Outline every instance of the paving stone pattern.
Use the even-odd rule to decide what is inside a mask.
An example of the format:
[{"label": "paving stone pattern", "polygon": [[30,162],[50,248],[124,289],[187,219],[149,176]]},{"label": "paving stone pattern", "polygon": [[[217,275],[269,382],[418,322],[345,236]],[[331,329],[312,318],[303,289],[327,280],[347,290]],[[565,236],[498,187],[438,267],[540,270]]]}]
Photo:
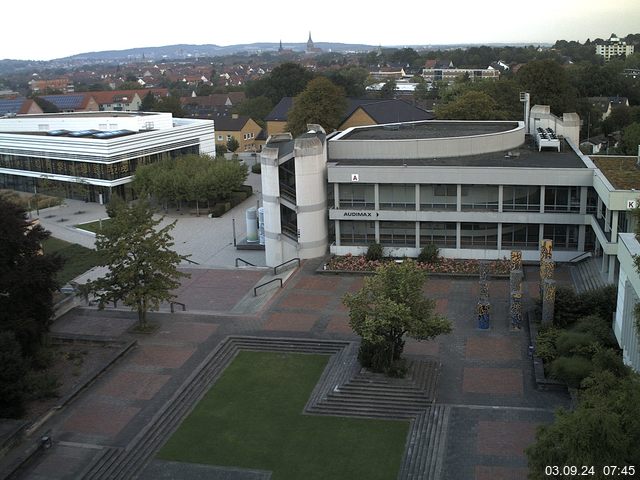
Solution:
[{"label": "paving stone pattern", "polygon": [[[144,473],[163,469],[152,457],[233,357],[241,336],[256,349],[276,348],[320,348],[332,356],[328,366],[308,402],[326,403],[330,391],[336,403],[347,398],[348,407],[370,401],[372,391],[383,399],[394,387],[378,383],[382,380],[361,370],[353,360],[358,339],[348,327],[348,311],[341,301],[344,294],[362,288],[363,275],[322,275],[314,273],[321,261],[308,261],[288,279],[283,289],[276,289],[262,299],[262,307],[247,315],[237,306],[252,295],[252,288],[264,275],[264,271],[238,270],[250,273],[237,275],[231,269],[196,272],[202,284],[194,283],[180,291],[195,308],[173,314],[166,311],[149,314],[161,327],[152,335],[133,335],[128,331],[136,321],[134,313],[124,310],[75,309],[55,322],[53,331],[122,339],[136,338],[139,346],[100,377],[71,404],[52,417],[40,430],[51,430],[55,445],[23,471],[23,478],[58,480],[68,478],[135,478]],[[565,394],[536,390],[527,349],[529,342],[525,331],[513,332],[508,328],[508,279],[490,279],[491,328],[487,331],[478,330],[475,315],[478,279],[430,276],[424,292],[436,301],[437,310],[454,322],[454,333],[423,343],[408,338],[404,352],[414,365],[421,365],[430,381],[416,401],[423,410],[414,414],[407,440],[407,449],[398,478],[436,480],[526,479],[527,465],[523,449],[533,441],[536,425],[552,422],[555,408],[570,404]],[[538,294],[537,269],[526,266],[523,284],[525,308],[530,308]],[[201,473],[185,465],[174,466],[189,480],[196,480]],[[570,282],[571,275],[559,265],[555,274],[560,284]],[[412,385],[395,385],[396,391],[416,392],[415,377]],[[393,407],[386,405],[386,414],[393,414]]]}]

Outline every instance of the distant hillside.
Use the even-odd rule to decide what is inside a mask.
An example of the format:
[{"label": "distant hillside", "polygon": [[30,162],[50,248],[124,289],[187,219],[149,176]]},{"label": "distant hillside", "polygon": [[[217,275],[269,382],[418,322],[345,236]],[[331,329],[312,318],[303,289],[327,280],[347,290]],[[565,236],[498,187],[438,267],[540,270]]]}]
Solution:
[{"label": "distant hillside", "polygon": [[[108,61],[113,60],[140,59],[143,57],[147,59],[160,59],[165,58],[169,59],[193,57],[218,56],[230,55],[235,53],[276,52],[279,47],[279,43],[265,43],[242,44],[225,46],[210,44],[199,45],[183,44],[154,47],[131,48],[130,49],[82,53],[56,60]],[[378,47],[361,44],[350,44],[323,42],[319,42],[314,45],[325,51],[347,52],[352,51],[369,51]],[[306,48],[306,43],[283,43],[283,48],[303,52]]]}]

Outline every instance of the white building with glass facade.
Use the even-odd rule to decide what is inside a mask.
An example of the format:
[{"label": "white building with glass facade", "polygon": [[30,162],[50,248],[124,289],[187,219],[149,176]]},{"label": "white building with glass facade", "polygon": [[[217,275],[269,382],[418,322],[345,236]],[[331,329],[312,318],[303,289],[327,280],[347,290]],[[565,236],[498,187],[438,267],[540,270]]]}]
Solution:
[{"label": "white building with glass facade", "polygon": [[46,185],[58,184],[70,198],[78,190],[74,186],[83,185],[82,197],[92,201],[107,201],[114,191],[124,198],[130,198],[130,192],[127,186],[132,180],[137,166],[155,162],[164,157],[188,154],[205,154],[215,156],[215,138],[213,121],[175,118],[169,113],[121,112],[78,112],[70,113],[23,115],[0,118],[0,188],[5,188],[33,192]]}]

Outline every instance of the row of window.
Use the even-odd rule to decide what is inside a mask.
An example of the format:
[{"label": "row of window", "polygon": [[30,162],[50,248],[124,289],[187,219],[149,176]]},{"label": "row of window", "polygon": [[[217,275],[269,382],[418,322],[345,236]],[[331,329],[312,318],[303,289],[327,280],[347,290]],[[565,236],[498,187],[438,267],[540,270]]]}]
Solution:
[{"label": "row of window", "polygon": [[[499,187],[495,185],[461,185],[461,210],[499,211]],[[524,211],[539,212],[541,204],[541,186],[512,186],[504,185],[503,190],[502,211]],[[456,210],[458,186],[454,184],[431,184],[427,185],[419,185],[420,210]],[[379,189],[379,209],[416,210],[416,186],[412,184],[380,184]],[[563,212],[580,213],[580,186],[547,186],[544,193],[544,212]],[[373,184],[339,184],[339,208],[375,209],[375,188]],[[588,211],[594,208],[598,198],[594,191],[587,196]]]},{"label": "row of window", "polygon": [[[460,248],[498,249],[498,223],[460,223]],[[457,222],[419,222],[419,247],[433,243],[440,248],[457,248]],[[538,249],[539,244],[539,224],[508,224],[502,224],[501,241],[502,248]],[[380,243],[385,246],[406,247],[416,248],[416,222],[379,221]],[[340,221],[340,245],[367,245],[376,241],[375,222],[357,221]],[[574,250],[578,248],[578,225],[543,225],[543,236],[553,240],[555,249]]]},{"label": "row of window", "polygon": [[[249,140],[255,138],[255,134],[252,132],[248,133],[243,134],[243,139],[245,140]],[[224,135],[217,135],[217,141],[221,142],[224,141]],[[226,135],[226,141],[230,141],[232,137],[232,135]]]}]

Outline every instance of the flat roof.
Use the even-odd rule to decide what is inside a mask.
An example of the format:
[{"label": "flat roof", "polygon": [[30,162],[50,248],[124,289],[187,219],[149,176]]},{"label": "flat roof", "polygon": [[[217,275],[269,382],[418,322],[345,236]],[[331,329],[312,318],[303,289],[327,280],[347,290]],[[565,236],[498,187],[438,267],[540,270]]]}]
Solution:
[{"label": "flat roof", "polygon": [[356,128],[333,140],[335,141],[346,140],[390,140],[444,138],[463,137],[492,134],[514,130],[519,126],[518,122],[511,122],[507,121],[501,122],[482,121],[478,122],[462,121],[427,121],[423,122],[416,122],[392,124]]},{"label": "flat roof", "polygon": [[546,149],[539,152],[532,138],[527,136],[525,143],[518,148],[506,151],[454,157],[411,159],[398,158],[390,159],[346,159],[332,158],[330,149],[328,162],[332,163],[338,166],[401,166],[405,165],[409,166],[468,167],[536,168],[589,168],[565,140],[561,140],[561,151]]},{"label": "flat roof", "polygon": [[591,155],[590,158],[598,168],[605,176],[616,190],[629,190],[633,189],[640,190],[640,167],[637,166],[638,160],[638,156],[597,156]]},{"label": "flat roof", "polygon": [[[67,117],[133,117],[157,115],[162,112],[112,111],[95,111],[93,112],[63,112],[53,113],[33,114],[21,115],[18,117],[3,117],[8,119],[25,118],[44,118]],[[0,120],[4,119],[0,116]]]}]

